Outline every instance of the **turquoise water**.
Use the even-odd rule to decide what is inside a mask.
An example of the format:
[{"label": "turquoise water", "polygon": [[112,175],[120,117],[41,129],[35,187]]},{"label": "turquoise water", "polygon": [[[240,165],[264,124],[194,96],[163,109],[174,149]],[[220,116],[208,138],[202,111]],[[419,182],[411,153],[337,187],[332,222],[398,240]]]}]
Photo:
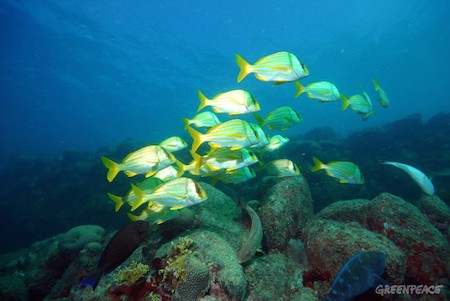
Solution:
[{"label": "turquoise water", "polygon": [[[318,126],[330,126],[341,134],[399,119],[414,113],[421,113],[426,119],[439,112],[448,112],[450,33],[449,2],[444,0],[428,1],[267,1],[205,1],[190,1],[101,1],[2,1],[0,5],[1,45],[0,107],[2,136],[0,144],[0,162],[4,163],[13,155],[58,154],[67,149],[89,151],[130,138],[156,143],[168,136],[184,132],[180,117],[193,117],[198,105],[197,88],[209,96],[231,89],[242,88],[251,91],[260,102],[263,115],[283,104],[292,106],[304,117],[304,123],[292,130],[292,134],[303,133]],[[339,103],[324,104],[302,97],[294,99],[295,87],[291,84],[273,86],[248,76],[240,85],[236,83],[238,68],[234,60],[235,52],[252,62],[263,56],[282,50],[293,51],[307,66],[311,74],[301,82],[306,83],[325,80],[333,82],[348,96],[359,93],[361,84],[375,98],[371,80],[375,76],[390,97],[391,105],[387,110],[374,103],[375,114],[365,122],[351,110],[342,112]]]}]

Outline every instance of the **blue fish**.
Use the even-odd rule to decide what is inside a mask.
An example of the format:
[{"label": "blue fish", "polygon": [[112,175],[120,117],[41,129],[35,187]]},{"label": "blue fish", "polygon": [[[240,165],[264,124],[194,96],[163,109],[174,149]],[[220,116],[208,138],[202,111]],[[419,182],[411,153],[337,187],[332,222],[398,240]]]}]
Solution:
[{"label": "blue fish", "polygon": [[340,301],[349,300],[357,296],[362,294],[368,290],[386,282],[385,280],[381,278],[385,270],[386,264],[386,255],[382,252],[374,252],[368,251],[366,252],[359,252],[349,259],[341,269],[335,278],[330,292],[329,292],[324,301]]}]

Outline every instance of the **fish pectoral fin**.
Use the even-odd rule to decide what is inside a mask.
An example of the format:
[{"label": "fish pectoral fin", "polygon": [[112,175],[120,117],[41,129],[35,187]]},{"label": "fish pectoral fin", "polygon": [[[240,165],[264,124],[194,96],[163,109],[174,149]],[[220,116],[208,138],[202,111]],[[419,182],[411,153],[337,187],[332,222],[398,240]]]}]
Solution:
[{"label": "fish pectoral fin", "polygon": [[153,176],[155,174],[156,174],[157,171],[152,171],[148,172],[145,176],[147,178]]},{"label": "fish pectoral fin", "polygon": [[268,255],[262,250],[261,246],[260,248],[257,248],[256,251],[257,252],[261,253],[265,255]]},{"label": "fish pectoral fin", "polygon": [[129,177],[132,177],[137,175],[137,173],[129,171],[125,171],[124,173]]},{"label": "fish pectoral fin", "polygon": [[174,206],[170,208],[171,211],[176,210],[178,210],[183,208],[186,206],[180,205],[176,205],[178,206]]}]

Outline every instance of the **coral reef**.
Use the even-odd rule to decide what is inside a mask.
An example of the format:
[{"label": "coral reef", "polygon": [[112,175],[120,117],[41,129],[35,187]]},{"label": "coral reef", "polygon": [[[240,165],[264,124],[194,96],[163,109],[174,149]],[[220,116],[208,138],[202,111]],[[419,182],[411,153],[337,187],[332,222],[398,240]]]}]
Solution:
[{"label": "coral reef", "polygon": [[89,243],[102,243],[104,239],[105,231],[102,227],[95,225],[82,225],[73,228],[64,234],[60,235],[59,240],[58,247],[61,252],[66,255],[75,255],[81,250]]},{"label": "coral reef", "polygon": [[[20,192],[29,188],[29,196],[37,201],[28,210],[47,220],[49,213],[43,213],[42,208],[56,203],[54,210],[64,210],[63,214],[52,217],[53,224],[35,238],[31,233],[42,230],[38,223],[33,224],[26,211],[19,219],[7,204],[2,204],[2,210],[13,213],[3,222],[2,251],[14,249],[36,239],[41,239],[27,248],[0,256],[0,294],[2,300],[100,300],[320,300],[326,295],[334,278],[344,263],[358,251],[369,250],[386,252],[388,265],[384,277],[391,284],[449,284],[449,255],[450,185],[445,167],[450,166],[448,139],[450,131],[450,114],[439,114],[425,122],[417,115],[383,126],[352,133],[347,138],[341,137],[328,128],[317,129],[292,139],[278,154],[293,159],[302,167],[302,176],[288,178],[258,177],[248,183],[237,186],[217,185],[220,189],[201,182],[208,195],[208,200],[194,207],[183,209],[177,217],[161,225],[153,225],[144,245],[140,247],[116,270],[104,276],[95,290],[78,285],[81,279],[93,271],[106,244],[114,233],[109,227],[118,227],[126,217],[105,210],[104,177],[98,158],[105,150],[91,155],[69,150],[59,158],[28,158],[16,159],[14,168],[8,167],[8,173],[19,180],[10,185],[7,178],[0,198],[22,201]],[[333,179],[307,171],[313,154],[326,160],[347,159],[359,163],[366,180],[364,185],[357,186],[342,185]],[[256,209],[263,226],[263,250],[268,254],[258,253],[245,264],[239,264],[237,255],[250,225],[248,216],[235,200],[259,199],[260,206]],[[441,175],[433,178],[437,195],[424,196],[414,182],[401,173],[381,167],[376,160],[401,158]],[[128,141],[106,152],[119,157],[136,148],[136,142]],[[129,188],[126,177],[120,174],[112,190],[123,191]],[[83,191],[56,179],[68,175],[67,181],[76,181]],[[19,227],[17,243],[6,230]],[[33,177],[24,180],[20,178],[17,168]],[[62,183],[53,191],[47,188],[46,183]],[[443,291],[435,300],[448,299],[448,292]],[[409,300],[404,296],[391,296],[393,300]],[[429,296],[417,296],[417,300],[434,300]],[[85,206],[79,207],[79,199],[86,200]],[[402,129],[408,129],[409,133],[405,136]],[[313,215],[313,205],[318,213]],[[184,162],[190,158],[187,153]]]}]

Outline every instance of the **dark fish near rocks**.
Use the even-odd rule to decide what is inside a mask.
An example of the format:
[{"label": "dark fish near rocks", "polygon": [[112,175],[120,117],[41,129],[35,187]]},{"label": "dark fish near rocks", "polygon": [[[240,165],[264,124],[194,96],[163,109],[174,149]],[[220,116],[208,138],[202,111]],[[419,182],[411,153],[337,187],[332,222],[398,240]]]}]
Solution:
[{"label": "dark fish near rocks", "polygon": [[97,265],[97,269],[91,274],[82,280],[80,284],[82,286],[91,286],[95,289],[100,279],[103,275],[112,271],[127,259],[145,239],[145,238],[149,225],[149,221],[138,221],[134,222],[131,222],[121,229],[114,235],[106,246],[101,256]]},{"label": "dark fish near rocks", "polygon": [[367,291],[368,289],[376,287],[377,285],[387,283],[382,277],[386,266],[386,255],[382,252],[367,252],[359,252],[349,259],[341,269],[335,278],[331,290],[323,301],[328,301],[349,300]]}]

